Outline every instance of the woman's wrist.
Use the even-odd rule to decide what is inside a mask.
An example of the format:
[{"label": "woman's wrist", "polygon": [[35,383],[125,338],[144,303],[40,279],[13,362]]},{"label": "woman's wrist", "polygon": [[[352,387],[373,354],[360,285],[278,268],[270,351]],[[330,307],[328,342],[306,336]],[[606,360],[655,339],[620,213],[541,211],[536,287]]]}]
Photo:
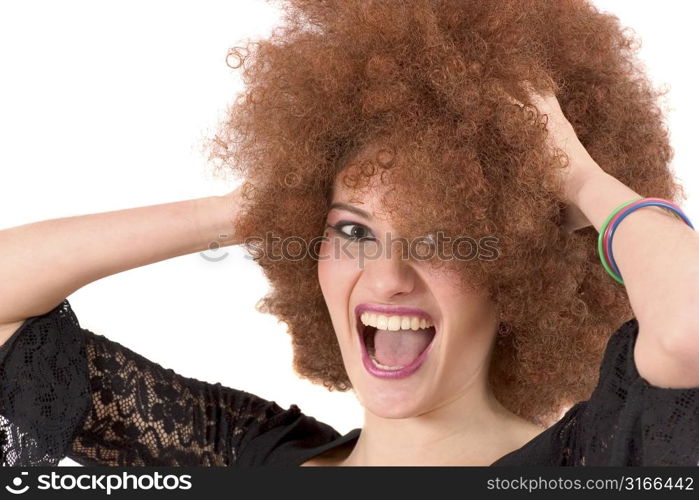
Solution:
[{"label": "woman's wrist", "polygon": [[236,237],[234,233],[234,228],[235,218],[238,213],[238,205],[237,198],[231,193],[224,195],[207,197],[198,199],[196,207],[197,215],[196,215],[198,227],[200,228],[199,251],[204,251],[212,248],[212,246],[220,247],[234,245],[241,243]]},{"label": "woman's wrist", "polygon": [[580,207],[582,193],[599,179],[609,175],[593,160],[591,159],[581,163],[575,170],[574,174],[572,174],[567,186],[568,190],[566,194],[570,202],[577,207]]}]

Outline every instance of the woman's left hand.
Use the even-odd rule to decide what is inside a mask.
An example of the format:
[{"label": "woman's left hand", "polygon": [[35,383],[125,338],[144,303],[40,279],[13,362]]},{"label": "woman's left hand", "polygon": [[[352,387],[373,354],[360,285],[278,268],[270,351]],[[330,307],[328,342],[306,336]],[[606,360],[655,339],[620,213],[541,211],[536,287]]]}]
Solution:
[{"label": "woman's left hand", "polygon": [[[592,225],[576,204],[577,194],[585,181],[591,177],[604,172],[589,154],[578,138],[572,126],[563,113],[558,100],[553,93],[543,95],[530,90],[530,102],[543,114],[547,115],[547,121],[548,139],[549,145],[560,150],[565,153],[569,160],[568,165],[562,170],[565,200],[567,204],[563,226],[564,230],[571,232]],[[513,99],[515,103],[521,105],[519,101]]]}]

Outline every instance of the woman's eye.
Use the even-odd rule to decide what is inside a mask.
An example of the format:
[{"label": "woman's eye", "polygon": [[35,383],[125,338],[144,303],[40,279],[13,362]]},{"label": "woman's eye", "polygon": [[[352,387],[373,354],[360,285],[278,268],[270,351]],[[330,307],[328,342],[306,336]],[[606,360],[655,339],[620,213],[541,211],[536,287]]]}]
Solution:
[{"label": "woman's eye", "polygon": [[332,228],[342,236],[353,241],[372,240],[369,236],[371,233],[366,227],[360,224],[347,222],[341,222],[333,226],[328,225],[328,227]]}]

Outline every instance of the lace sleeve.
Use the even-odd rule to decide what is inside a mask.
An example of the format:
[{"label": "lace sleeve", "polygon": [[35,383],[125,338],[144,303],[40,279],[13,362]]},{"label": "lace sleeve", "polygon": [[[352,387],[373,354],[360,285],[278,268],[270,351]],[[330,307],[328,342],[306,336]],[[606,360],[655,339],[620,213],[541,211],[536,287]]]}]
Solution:
[{"label": "lace sleeve", "polygon": [[638,331],[638,321],[634,318],[622,325],[609,341],[601,368],[598,385],[592,394],[585,410],[579,417],[576,455],[582,465],[631,465],[635,466],[672,465],[699,466],[699,388],[664,388],[651,385],[638,374],[634,358],[634,349]]},{"label": "lace sleeve", "polygon": [[622,325],[609,339],[602,362],[598,384],[588,400],[577,403],[555,424],[521,448],[504,456],[492,465],[538,465],[643,466],[670,465],[699,466],[699,387],[682,389],[654,387],[639,375],[634,360],[634,348],[638,332],[638,321],[634,318]]},{"label": "lace sleeve", "polygon": [[308,446],[314,446],[338,436],[334,429],[302,414],[295,404],[285,411],[275,403],[245,392],[180,376],[104,337],[81,328],[67,299],[48,314],[27,320],[0,349],[0,455],[2,465],[54,465],[66,455],[82,465],[130,466],[135,465],[189,465],[202,466],[264,463],[275,458],[274,452],[292,442],[303,442]]}]

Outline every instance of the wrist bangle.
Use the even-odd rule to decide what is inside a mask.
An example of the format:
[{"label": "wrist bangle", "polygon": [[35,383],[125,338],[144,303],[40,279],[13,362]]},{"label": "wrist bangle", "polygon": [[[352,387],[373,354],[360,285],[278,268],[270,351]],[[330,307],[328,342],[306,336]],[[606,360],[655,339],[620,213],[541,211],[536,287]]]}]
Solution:
[{"label": "wrist bangle", "polygon": [[637,198],[637,199],[624,203],[612,211],[602,225],[598,238],[598,251],[603,266],[608,273],[620,284],[624,284],[622,277],[612,253],[612,246],[613,236],[620,222],[631,213],[639,208],[647,206],[657,206],[668,209],[677,218],[682,220],[693,229],[693,225],[679,207],[673,203],[661,198]]}]

